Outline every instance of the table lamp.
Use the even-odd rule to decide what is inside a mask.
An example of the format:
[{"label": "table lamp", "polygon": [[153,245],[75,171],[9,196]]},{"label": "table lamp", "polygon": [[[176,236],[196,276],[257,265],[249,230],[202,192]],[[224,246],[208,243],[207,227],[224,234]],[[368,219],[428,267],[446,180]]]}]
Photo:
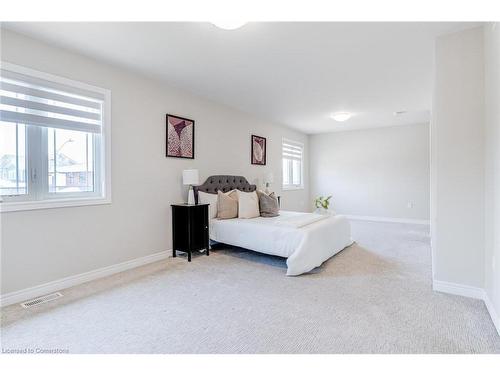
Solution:
[{"label": "table lamp", "polygon": [[191,169],[187,170],[183,170],[183,184],[185,185],[189,185],[188,198],[188,204],[195,204],[195,200],[194,196],[193,185],[198,185],[199,183],[199,175],[198,170],[194,169]]},{"label": "table lamp", "polygon": [[265,184],[266,188],[265,192],[268,194],[270,193],[269,188],[270,186],[273,182],[273,174],[274,173],[270,172],[268,173],[267,173],[264,179]]}]

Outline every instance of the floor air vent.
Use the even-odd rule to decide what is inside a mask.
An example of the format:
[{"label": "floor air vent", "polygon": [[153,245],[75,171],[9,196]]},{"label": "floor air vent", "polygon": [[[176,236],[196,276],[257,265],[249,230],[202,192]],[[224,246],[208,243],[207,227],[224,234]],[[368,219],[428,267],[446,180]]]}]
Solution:
[{"label": "floor air vent", "polygon": [[25,308],[29,308],[35,306],[54,300],[59,298],[63,296],[60,292],[56,292],[48,295],[43,296],[21,303],[21,306]]}]

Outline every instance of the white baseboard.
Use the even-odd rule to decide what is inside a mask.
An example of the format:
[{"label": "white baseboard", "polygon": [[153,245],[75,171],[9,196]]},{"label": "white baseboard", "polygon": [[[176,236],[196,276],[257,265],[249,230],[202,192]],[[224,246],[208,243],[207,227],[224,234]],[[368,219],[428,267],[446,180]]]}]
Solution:
[{"label": "white baseboard", "polygon": [[72,276],[67,277],[43,284],[17,291],[5,294],[0,296],[0,306],[5,306],[20,302],[67,288],[107,276],[161,260],[168,258],[172,253],[171,249],[150,255],[109,266]]},{"label": "white baseboard", "polygon": [[484,289],[465,285],[442,281],[437,280],[433,280],[433,290],[436,291],[456,295],[472,298],[484,300],[486,295]]},{"label": "white baseboard", "polygon": [[428,220],[408,219],[400,218],[380,217],[370,216],[348,215],[342,215],[350,219],[355,220],[372,221],[379,222],[402,223],[409,224],[413,224],[430,225],[430,221]]},{"label": "white baseboard", "polygon": [[433,280],[433,290],[436,291],[456,295],[473,298],[482,300],[485,304],[488,311],[495,327],[500,336],[500,316],[496,310],[485,290],[481,288],[448,282],[441,281],[437,280]]},{"label": "white baseboard", "polygon": [[500,335],[500,316],[498,312],[495,308],[492,302],[487,294],[485,292],[485,296],[484,301],[488,311],[494,324],[499,335]]}]

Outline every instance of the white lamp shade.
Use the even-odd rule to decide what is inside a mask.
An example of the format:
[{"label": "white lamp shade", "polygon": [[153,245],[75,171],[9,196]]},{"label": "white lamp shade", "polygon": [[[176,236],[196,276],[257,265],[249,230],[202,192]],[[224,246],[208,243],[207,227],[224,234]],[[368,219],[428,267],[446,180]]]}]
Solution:
[{"label": "white lamp shade", "polygon": [[270,172],[266,174],[265,179],[265,183],[273,183],[273,173]]},{"label": "white lamp shade", "polygon": [[198,185],[199,183],[199,175],[198,170],[194,169],[189,169],[191,170],[183,170],[183,184],[186,185]]}]

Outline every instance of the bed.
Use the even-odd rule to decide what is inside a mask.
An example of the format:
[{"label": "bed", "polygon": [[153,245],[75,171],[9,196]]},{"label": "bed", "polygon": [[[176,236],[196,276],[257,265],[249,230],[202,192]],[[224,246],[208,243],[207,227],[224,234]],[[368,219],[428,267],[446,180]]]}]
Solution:
[{"label": "bed", "polygon": [[[328,259],[353,243],[351,236],[350,225],[347,219],[340,215],[325,215],[281,210],[278,217],[259,217],[251,219],[210,219],[210,237],[212,241],[239,247],[267,254],[287,258],[287,276],[295,276],[308,272],[319,266]],[[208,177],[204,184],[194,187],[196,203],[199,191],[210,193],[225,192],[235,189],[247,192],[256,191],[256,186],[249,184],[245,177],[241,176],[217,175]]]}]

